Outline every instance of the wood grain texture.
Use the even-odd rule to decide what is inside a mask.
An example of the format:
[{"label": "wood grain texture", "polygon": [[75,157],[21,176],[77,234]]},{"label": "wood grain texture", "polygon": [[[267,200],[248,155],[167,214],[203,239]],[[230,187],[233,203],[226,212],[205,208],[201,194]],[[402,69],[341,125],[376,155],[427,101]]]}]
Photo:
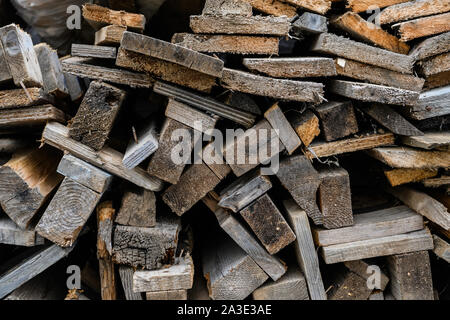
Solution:
[{"label": "wood grain texture", "polygon": [[406,253],[424,250],[429,250],[433,248],[433,242],[432,237],[428,229],[421,230],[409,233],[373,239],[333,245],[327,246],[322,248],[322,253],[325,263],[330,264],[341,262],[357,260],[375,257]]},{"label": "wood grain texture", "polygon": [[294,129],[304,145],[308,147],[316,137],[320,134],[320,130],[319,119],[311,110],[306,110],[300,114],[299,112],[295,111],[287,113],[287,117],[291,125]]},{"label": "wood grain texture", "polygon": [[253,300],[309,300],[308,290],[305,278],[301,271],[295,266],[291,266],[286,274],[281,278],[277,281],[267,283],[262,286],[254,291],[252,295]]},{"label": "wood grain texture", "polygon": [[329,33],[323,33],[316,38],[311,48],[312,51],[322,53],[336,55],[343,58],[349,59],[402,73],[412,74],[412,70],[415,59],[410,56],[405,55],[374,47],[363,43],[358,42],[339,36]]},{"label": "wood grain texture", "polygon": [[0,40],[0,83],[6,83],[12,81],[12,77],[10,69],[7,62],[6,61],[4,49],[2,44]]},{"label": "wood grain texture", "polygon": [[282,1],[304,9],[312,11],[323,14],[327,13],[330,10],[331,6],[331,1],[327,0],[282,0]]},{"label": "wood grain texture", "polygon": [[373,290],[368,288],[366,281],[367,280],[353,272],[349,271],[345,271],[342,273],[337,275],[333,282],[333,288],[329,291],[328,296],[328,300],[349,300],[347,301],[356,300],[368,300],[369,297]]},{"label": "wood grain texture", "polygon": [[443,87],[430,90],[422,92],[419,97],[417,104],[408,110],[407,109],[407,114],[412,118],[416,120],[422,120],[431,118],[450,114],[450,108],[448,102],[450,95],[450,85]]},{"label": "wood grain texture", "polygon": [[450,31],[445,33],[428,38],[422,41],[412,48],[409,54],[412,57],[416,60],[422,60],[429,57],[444,53],[450,50]]},{"label": "wood grain texture", "polygon": [[98,193],[66,177],[51,201],[36,227],[36,231],[43,237],[63,247],[68,247],[72,246],[87,221],[94,210],[100,199],[101,195]]},{"label": "wood grain texture", "polygon": [[38,105],[49,103],[53,103],[53,99],[45,93],[43,89],[39,88],[27,88],[26,92],[22,89],[4,90],[0,91],[0,109],[8,109],[28,107]]},{"label": "wood grain texture", "polygon": [[137,31],[141,32],[145,29],[146,19],[144,15],[140,14],[129,13],[124,11],[118,11],[92,4],[84,4],[83,7],[83,17],[93,28],[97,30],[106,25],[113,25],[124,26]]},{"label": "wood grain texture", "polygon": [[105,59],[115,59],[117,55],[117,49],[114,47],[91,45],[79,44],[73,43],[71,49],[71,54],[72,56],[92,58]]},{"label": "wood grain texture", "polygon": [[166,290],[168,291],[150,292],[146,292],[146,300],[155,300],[174,301],[178,301],[187,300],[187,290]]},{"label": "wood grain texture", "polygon": [[287,201],[284,201],[284,206],[286,210],[288,220],[296,235],[295,249],[298,262],[306,279],[311,300],[326,300],[327,298],[322,280],[317,253],[315,248],[307,215],[300,207],[291,200]]},{"label": "wood grain texture", "polygon": [[58,57],[57,51],[53,50],[50,46],[44,43],[41,43],[33,47],[35,52],[38,60],[42,75],[43,79],[43,86],[45,93],[53,95],[57,97],[64,97],[69,94],[69,90],[68,90],[60,61]]},{"label": "wood grain texture", "polygon": [[390,6],[386,8],[381,12],[379,16],[379,20],[381,24],[388,24],[401,21],[409,20],[420,17],[425,16],[442,13],[450,11],[450,2],[447,0],[416,0]]},{"label": "wood grain texture", "polygon": [[342,228],[329,230],[318,228],[313,229],[314,240],[318,246],[328,246],[355,242],[392,236],[420,230],[422,229],[424,225],[422,216],[405,206],[399,206],[391,208],[385,209],[354,215],[354,225]]},{"label": "wood grain texture", "polygon": [[450,71],[450,53],[444,53],[418,62],[418,68],[420,73],[427,78],[433,76]]},{"label": "wood grain texture", "polygon": [[0,243],[9,245],[20,246],[31,247],[44,244],[44,238],[40,237],[33,229],[28,229],[24,230],[17,226],[12,220],[7,217],[0,217]]},{"label": "wood grain texture", "polygon": [[425,151],[408,147],[380,147],[367,151],[367,153],[374,158],[388,165],[393,168],[416,168],[423,169],[427,168],[430,169],[445,168],[450,167],[450,153],[443,151]]},{"label": "wood grain texture", "polygon": [[17,109],[10,109],[4,110],[0,109],[0,128],[2,128],[33,127],[39,129],[43,127],[49,121],[54,121],[62,123],[66,123],[66,116],[63,111],[54,107],[51,105],[43,105],[41,106],[35,106]]},{"label": "wood grain texture", "polygon": [[393,26],[394,28],[398,28],[398,31],[401,36],[401,41],[408,41],[419,38],[438,34],[450,31],[450,25],[447,23],[450,18],[450,13],[445,13],[427,17],[421,18],[400,23]]},{"label": "wood grain texture", "polygon": [[292,19],[296,14],[296,8],[288,4],[281,1],[275,0],[244,0],[247,2],[255,9],[259,11],[270,15],[277,16],[286,16]]},{"label": "wood grain texture", "polygon": [[406,137],[402,137],[402,143],[410,146],[427,150],[445,148],[450,145],[450,132],[427,132],[423,134],[425,135]]},{"label": "wood grain texture", "polygon": [[422,181],[423,185],[426,187],[436,188],[439,187],[446,186],[450,184],[450,176],[444,175],[440,176],[442,177],[432,178],[428,178]]},{"label": "wood grain texture", "polygon": [[128,188],[124,193],[119,211],[115,220],[116,224],[139,227],[156,227],[156,198],[154,192],[139,188]]},{"label": "wood grain texture", "polygon": [[376,7],[381,8],[401,3],[407,2],[410,0],[347,0],[347,7],[351,9],[352,11],[357,12],[362,12],[368,10],[371,6],[375,6]]},{"label": "wood grain texture", "polygon": [[303,37],[304,34],[317,34],[324,33],[328,32],[328,19],[324,16],[308,12],[304,12],[298,19],[294,21],[291,27],[291,33],[298,37]]},{"label": "wood grain texture", "polygon": [[[355,273],[367,281],[373,274],[373,271],[370,271],[369,266],[375,266],[380,267],[377,265],[370,264],[362,260],[356,260],[354,261],[350,261],[344,262],[345,267],[351,271],[351,272]],[[375,288],[373,289],[385,291],[386,287],[390,280],[386,274],[380,269],[379,287],[378,284],[374,282]],[[373,282],[369,280],[371,284]]]},{"label": "wood grain texture", "polygon": [[122,26],[113,25],[109,25],[102,28],[95,33],[95,40],[94,44],[97,46],[102,45],[109,46],[107,45],[115,46],[119,45],[122,38],[123,34],[126,30],[126,27]]},{"label": "wood grain texture", "polygon": [[245,16],[247,17],[252,16],[252,7],[247,1],[233,0],[222,1],[220,0],[206,0],[203,8],[202,15],[232,15]]},{"label": "wood grain texture", "polygon": [[80,101],[83,96],[85,92],[80,83],[79,78],[74,75],[64,72],[63,72],[65,80],[65,81],[71,101],[75,102]]},{"label": "wood grain texture", "polygon": [[450,245],[449,243],[438,236],[437,235],[433,235],[433,239],[434,245],[433,253],[438,257],[444,260],[448,263],[450,263]]},{"label": "wood grain texture", "polygon": [[187,105],[177,101],[173,99],[169,99],[166,109],[165,113],[166,117],[170,118],[199,131],[205,133],[211,132],[214,128],[219,118],[214,115],[211,116]]},{"label": "wood grain texture", "polygon": [[44,142],[57,148],[70,153],[76,157],[110,173],[118,176],[148,190],[159,191],[162,189],[163,185],[162,181],[149,175],[142,168],[137,168],[130,170],[123,167],[122,162],[123,154],[115,150],[106,147],[97,152],[94,150],[76,141],[69,138],[68,128],[57,123],[51,122],[46,125],[42,137]]},{"label": "wood grain texture", "polygon": [[397,169],[383,171],[390,184],[393,187],[408,183],[414,182],[418,182],[422,180],[427,178],[436,176],[438,174],[438,170],[434,169],[418,169],[401,168]]},{"label": "wood grain texture", "polygon": [[134,269],[135,268],[124,265],[119,265],[119,272],[123,289],[124,291],[126,300],[143,300],[142,295],[141,293],[137,293],[133,291],[133,279]]},{"label": "wood grain texture", "polygon": [[353,105],[351,101],[339,102],[331,101],[315,107],[315,112],[321,121],[321,130],[326,141],[330,142],[350,135],[358,132],[359,129]]},{"label": "wood grain texture", "polygon": [[159,142],[157,137],[156,128],[156,123],[157,122],[153,121],[141,130],[136,133],[137,141],[133,138],[131,138],[124,155],[122,162],[124,166],[129,169],[133,169],[150,156],[159,148]]}]

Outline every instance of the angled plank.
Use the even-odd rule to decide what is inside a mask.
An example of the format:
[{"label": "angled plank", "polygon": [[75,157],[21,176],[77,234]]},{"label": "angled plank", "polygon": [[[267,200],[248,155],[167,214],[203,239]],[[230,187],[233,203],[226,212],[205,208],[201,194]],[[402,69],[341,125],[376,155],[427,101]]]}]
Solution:
[{"label": "angled plank", "polygon": [[446,132],[425,132],[424,135],[406,137],[402,137],[402,143],[414,147],[429,150],[434,149],[447,148],[450,144],[450,132]]},{"label": "angled plank", "polygon": [[127,29],[126,27],[122,26],[113,25],[109,25],[102,28],[95,33],[95,40],[94,44],[97,46],[103,45],[106,46],[112,45],[110,46],[115,46],[119,45],[122,38],[123,34]]},{"label": "angled plank", "polygon": [[69,91],[67,87],[64,75],[62,71],[62,67],[56,50],[54,50],[48,45],[44,43],[40,43],[34,47],[38,60],[40,66],[41,72],[43,79],[43,86],[45,93],[53,95],[57,97],[64,97],[68,95]]},{"label": "angled plank", "polygon": [[252,295],[253,300],[309,300],[309,296],[306,281],[304,276],[297,266],[290,266],[288,271],[283,277],[276,281],[270,282],[266,284],[255,290]]},{"label": "angled plank", "polygon": [[71,49],[71,55],[74,56],[91,58],[108,59],[115,59],[117,55],[117,50],[115,47],[99,46],[93,45],[77,44],[73,43]]},{"label": "angled plank", "polygon": [[410,110],[406,110],[407,114],[412,118],[416,120],[422,120],[431,118],[450,114],[450,106],[448,102],[450,98],[450,85],[447,86],[426,91],[422,92],[419,97],[417,104],[411,107]]},{"label": "angled plank", "polygon": [[324,14],[328,12],[331,8],[331,1],[329,0],[282,0],[282,1],[290,4],[300,8],[316,12],[322,14]]},{"label": "angled plank", "polygon": [[413,20],[408,21],[393,25],[392,28],[397,28],[399,33],[401,36],[400,40],[404,41],[408,41],[419,38],[438,34],[450,31],[450,26],[448,22],[450,18],[450,13],[444,13],[428,17],[420,18]]},{"label": "angled plank", "polygon": [[137,141],[131,138],[124,155],[122,162],[124,166],[129,169],[132,169],[136,167],[142,162],[156,152],[159,147],[159,142],[157,137],[156,128],[156,122],[151,122],[148,126],[141,130],[137,132]]},{"label": "angled plank", "polygon": [[417,168],[421,169],[424,168],[433,169],[450,167],[450,153],[443,151],[425,151],[407,147],[381,147],[366,151],[368,154],[374,158],[388,165],[393,168]]},{"label": "angled plank", "polygon": [[31,247],[44,244],[44,239],[40,236],[32,229],[26,229],[24,230],[17,226],[12,220],[7,217],[0,217],[0,243],[5,244],[19,246]]},{"label": "angled plank", "polygon": [[438,174],[438,170],[434,169],[418,169],[400,168],[395,169],[383,171],[390,184],[393,187],[408,183],[421,181],[427,178],[433,177]]},{"label": "angled plank", "polygon": [[83,18],[95,29],[99,29],[104,26],[109,25],[113,25],[124,26],[136,31],[141,32],[145,29],[146,19],[144,15],[140,14],[129,13],[124,11],[118,11],[92,4],[84,4],[83,7]]},{"label": "angled plank", "polygon": [[388,24],[397,22],[402,21],[409,20],[420,17],[425,16],[442,13],[450,11],[450,2],[447,0],[416,0],[390,6],[386,8],[380,13],[378,18],[381,24]]},{"label": "angled plank", "polygon": [[401,3],[407,2],[410,0],[347,0],[347,8],[350,8],[352,11],[357,12],[361,12],[365,11],[374,7],[381,8]]},{"label": "angled plank", "polygon": [[416,60],[422,60],[426,58],[450,51],[450,31],[442,34],[431,37],[424,40],[419,43],[410,51],[409,55]]},{"label": "angled plank", "polygon": [[54,121],[62,123],[66,123],[66,116],[64,112],[56,108],[51,105],[43,105],[39,106],[35,106],[17,109],[3,110],[0,109],[0,128],[27,127],[43,127],[49,121]]}]

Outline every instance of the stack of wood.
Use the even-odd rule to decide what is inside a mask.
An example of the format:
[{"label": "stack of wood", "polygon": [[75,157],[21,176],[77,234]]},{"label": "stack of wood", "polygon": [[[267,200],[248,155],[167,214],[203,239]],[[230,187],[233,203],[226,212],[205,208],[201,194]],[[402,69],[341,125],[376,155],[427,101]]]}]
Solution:
[{"label": "stack of wood", "polygon": [[[82,267],[82,287],[70,288],[66,299],[184,300],[189,299],[321,300],[448,299],[448,271],[450,259],[450,122],[450,2],[441,0],[391,1],[206,0],[202,12],[189,18],[191,32],[174,33],[171,39],[152,38],[151,28],[164,28],[149,21],[134,1],[109,1],[109,6],[84,4],[82,13],[95,42],[89,44],[73,43],[70,56],[61,57],[46,43],[33,44],[30,36],[15,24],[0,27],[0,253],[11,260],[0,267],[0,298],[27,299],[43,297],[42,290],[48,290],[48,273],[73,263]],[[222,142],[213,132],[226,133],[235,128],[232,138]],[[382,9],[375,19],[368,14],[374,6]],[[244,163],[237,160],[237,151],[243,151]],[[57,296],[56,284],[48,298]]]}]

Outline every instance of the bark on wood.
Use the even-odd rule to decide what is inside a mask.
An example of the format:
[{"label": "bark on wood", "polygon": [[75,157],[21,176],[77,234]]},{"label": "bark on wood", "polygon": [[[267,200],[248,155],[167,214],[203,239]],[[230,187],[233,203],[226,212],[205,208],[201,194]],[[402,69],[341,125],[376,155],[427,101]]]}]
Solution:
[{"label": "bark on wood", "polygon": [[450,53],[444,53],[425,60],[419,62],[418,67],[419,65],[419,71],[422,75],[426,77],[435,76],[441,73],[450,71]]}]

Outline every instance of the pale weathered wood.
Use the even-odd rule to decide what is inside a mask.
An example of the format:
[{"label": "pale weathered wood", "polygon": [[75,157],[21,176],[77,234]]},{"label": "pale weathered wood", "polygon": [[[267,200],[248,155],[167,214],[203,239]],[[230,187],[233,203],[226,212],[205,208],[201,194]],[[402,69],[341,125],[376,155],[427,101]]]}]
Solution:
[{"label": "pale weathered wood", "polygon": [[36,231],[42,236],[63,247],[68,247],[72,246],[90,216],[100,200],[101,194],[98,193],[66,177],[59,188],[40,220],[36,227]]},{"label": "pale weathered wood", "polygon": [[43,206],[48,197],[61,181],[62,177],[56,171],[61,155],[53,149],[47,147],[40,149],[27,149],[17,152],[7,163],[0,167],[0,203],[3,210],[20,228],[26,229],[39,209]]},{"label": "pale weathered wood", "polygon": [[438,173],[438,169],[420,169],[398,168],[396,169],[384,171],[384,173],[390,184],[393,187],[408,183],[414,182],[418,182],[422,180],[427,178],[436,176]]},{"label": "pale weathered wood", "polygon": [[450,230],[450,214],[445,206],[440,202],[425,193],[418,191],[408,187],[400,187],[393,189],[389,189],[389,192],[396,197],[406,205],[417,212],[440,226],[444,229],[448,231]]},{"label": "pale weathered wood", "polygon": [[84,87],[83,89],[81,85],[78,77],[74,75],[64,72],[63,72],[66,84],[70,98],[73,101],[79,101],[83,96],[85,92]]},{"label": "pale weathered wood", "polygon": [[264,113],[264,116],[275,130],[279,130],[277,132],[281,142],[284,144],[285,148],[289,155],[293,153],[296,149],[300,147],[302,143],[300,139],[294,130],[291,126],[289,122],[277,103],[276,103]]},{"label": "pale weathered wood", "polygon": [[279,79],[265,77],[233,69],[224,68],[223,72],[223,76],[220,81],[222,86],[228,89],[261,96],[266,96],[278,99],[294,101],[299,101],[320,103],[324,100],[323,96],[324,92],[324,85],[320,83]]},{"label": "pale weathered wood", "polygon": [[4,298],[8,294],[41,273],[60,260],[68,255],[72,251],[73,247],[66,248],[62,248],[54,244],[35,253],[8,271],[0,277],[0,299]]},{"label": "pale weathered wood", "polygon": [[380,67],[373,66],[368,64],[342,58],[336,58],[335,63],[338,76],[339,75],[380,85],[404,89],[407,90],[420,92],[424,86],[425,80],[421,78],[411,75],[397,72]]},{"label": "pale weathered wood", "polygon": [[68,128],[57,123],[51,122],[46,125],[42,136],[43,142],[70,153],[76,157],[110,173],[118,176],[146,189],[154,191],[159,191],[162,189],[163,185],[162,181],[149,175],[142,168],[136,168],[132,170],[126,169],[122,164],[123,155],[117,151],[106,147],[97,152],[91,148],[69,138]]},{"label": "pale weathered wood", "polygon": [[74,181],[79,183],[98,193],[103,193],[108,189],[113,177],[109,174],[84,161],[81,160],[67,153],[61,160],[57,168],[57,172],[69,178]]},{"label": "pale weathered wood", "polygon": [[438,257],[444,260],[448,263],[450,263],[450,245],[449,243],[438,236],[437,235],[433,235],[434,246],[433,253]]},{"label": "pale weathered wood", "polygon": [[288,220],[296,235],[297,239],[295,243],[297,260],[306,279],[311,300],[326,300],[327,298],[322,280],[317,253],[315,248],[307,215],[300,207],[291,200],[283,202],[287,215]]},{"label": "pale weathered wood", "polygon": [[286,272],[286,268],[282,262],[277,258],[269,254],[260,244],[241,222],[232,214],[224,209],[219,208],[215,210],[215,214],[220,226],[265,272],[275,281],[279,280]]},{"label": "pale weathered wood", "polygon": [[381,146],[394,144],[395,140],[394,135],[390,133],[386,134],[378,134],[370,135],[354,138],[347,139],[338,141],[326,143],[320,143],[320,142],[311,144],[306,153],[307,157],[311,159],[318,157],[324,157],[363,150],[375,148]]},{"label": "pale weathered wood", "polygon": [[302,114],[295,110],[287,113],[287,117],[290,123],[305,146],[308,147],[312,142],[320,133],[319,118],[310,110],[305,110]]},{"label": "pale weathered wood", "polygon": [[401,41],[409,41],[414,39],[438,34],[450,31],[450,25],[448,22],[450,18],[450,13],[445,13],[427,17],[421,18],[405,22],[400,23],[392,26],[394,28],[398,28],[398,31],[401,36]]},{"label": "pale weathered wood", "polygon": [[139,227],[156,227],[156,199],[155,194],[151,191],[138,188],[129,188],[125,191],[115,222],[118,224]]},{"label": "pale weathered wood", "polygon": [[282,0],[282,1],[304,9],[316,12],[322,14],[326,14],[331,7],[331,1],[329,0]]},{"label": "pale weathered wood", "polygon": [[146,19],[144,15],[140,14],[128,13],[124,11],[117,11],[107,8],[92,4],[84,4],[83,7],[83,17],[93,28],[97,30],[106,25],[113,25],[124,26],[137,31],[141,32],[145,29]]},{"label": "pale weathered wood", "polygon": [[246,2],[250,3],[253,8],[259,11],[270,15],[277,16],[286,16],[292,19],[296,14],[296,8],[286,3],[276,0],[243,0]]},{"label": "pale weathered wood", "polygon": [[[0,40],[0,83],[6,83],[12,81],[12,75],[5,57],[6,53],[5,54],[3,46]],[[277,51],[278,53],[278,49],[277,47]]]},{"label": "pale weathered wood", "polygon": [[410,1],[403,3],[390,6],[386,8],[380,13],[378,18],[381,24],[388,24],[401,21],[410,20],[414,18],[447,12],[450,11],[450,2],[447,0],[417,0],[413,1]]},{"label": "pale weathered wood", "polygon": [[342,228],[329,230],[318,228],[313,228],[313,234],[315,241],[318,246],[327,246],[348,243],[391,236],[421,230],[423,227],[423,217],[405,206],[400,206],[361,214],[354,215],[354,225]]},{"label": "pale weathered wood", "polygon": [[21,86],[21,83],[28,87],[43,87],[43,80],[37,56],[34,50],[32,40],[29,34],[25,32],[15,24],[11,24],[0,28],[0,40],[2,43],[5,62],[8,64],[10,72],[16,86]]},{"label": "pale weathered wood", "polygon": [[199,131],[205,133],[211,132],[214,128],[218,120],[218,116],[211,116],[187,105],[177,101],[173,99],[169,99],[166,109],[165,113],[166,117],[170,118]]},{"label": "pale weathered wood", "polygon": [[71,49],[71,55],[74,56],[91,58],[108,59],[115,59],[117,55],[117,50],[115,47],[99,46],[93,45],[77,44],[73,43]]},{"label": "pale weathered wood", "polygon": [[28,301],[43,301],[45,300],[50,301],[63,300],[65,294],[67,289],[65,283],[59,279],[55,279],[54,268],[50,268],[28,281],[5,297],[4,300],[21,301],[27,300]]},{"label": "pale weathered wood", "polygon": [[420,93],[418,92],[402,89],[391,87],[372,84],[354,82],[339,80],[333,80],[330,87],[330,91],[345,97],[366,102],[376,102],[388,104],[407,106],[412,106],[416,104],[419,98]]},{"label": "pale weathered wood", "polygon": [[428,229],[427,229],[404,234],[396,235],[373,239],[340,244],[333,245],[322,247],[322,253],[325,263],[330,264],[341,262],[357,260],[375,257],[406,253],[424,250],[429,250],[433,248],[433,242],[432,237]]},{"label": "pale weathered wood", "polygon": [[383,30],[382,28],[374,23],[365,20],[356,13],[350,11],[332,20],[330,23],[351,34],[355,38],[375,45],[390,51],[402,54],[408,54],[410,48],[406,43],[402,42],[396,37]]},{"label": "pale weathered wood", "polygon": [[287,78],[298,78],[334,76],[336,75],[336,69],[333,60],[329,58],[312,58],[308,57],[304,58],[247,58],[243,59],[243,64],[250,70],[266,74],[272,77]]},{"label": "pale weathered wood", "polygon": [[422,60],[429,57],[444,53],[450,50],[450,31],[442,34],[432,37],[426,39],[418,44],[410,51],[409,55],[416,60]]},{"label": "pale weathered wood", "polygon": [[347,0],[347,7],[351,9],[352,11],[357,12],[361,12],[365,11],[374,7],[381,8],[397,4],[402,3],[409,1],[410,0]]},{"label": "pale weathered wood", "polygon": [[367,151],[368,154],[374,158],[388,165],[393,168],[427,168],[429,169],[446,168],[450,167],[450,153],[443,151],[425,151],[408,147],[379,147]]},{"label": "pale weathered wood", "polygon": [[302,37],[304,33],[309,34],[317,34],[324,33],[328,32],[328,20],[326,17],[316,14],[308,12],[304,12],[297,20],[295,20],[291,27],[291,31],[297,36]]},{"label": "pale weathered wood", "polygon": [[124,291],[126,300],[143,300],[142,295],[141,293],[137,293],[133,291],[133,277],[134,271],[133,267],[131,267],[124,265],[119,265],[119,272],[123,289]]},{"label": "pale weathered wood", "polygon": [[9,245],[20,246],[31,247],[44,244],[44,238],[40,237],[32,228],[24,230],[18,227],[13,221],[6,217],[0,217],[0,243]]},{"label": "pale weathered wood", "polygon": [[152,270],[161,268],[165,265],[170,265],[174,263],[175,259],[175,253],[178,243],[179,237],[179,233],[181,229],[181,223],[179,219],[175,219],[171,217],[164,217],[158,219],[155,227],[148,228],[117,225],[114,232],[113,257],[114,262],[120,264],[124,264],[138,268],[142,268]]},{"label": "pale weathered wood", "polygon": [[113,86],[97,81],[92,81],[75,117],[71,119],[69,126],[69,137],[84,144],[85,145],[92,148],[97,151],[104,147],[114,123],[120,108],[126,96],[126,92]]},{"label": "pale weathered wood", "polygon": [[231,171],[230,166],[226,164],[223,158],[223,153],[222,155],[221,151],[216,148],[221,146],[216,146],[215,142],[210,142],[202,151],[202,159],[205,164],[215,173],[219,180],[223,180]]},{"label": "pale weathered wood", "polygon": [[419,97],[417,104],[410,108],[407,112],[411,118],[418,120],[422,120],[427,119],[434,117],[450,114],[450,106],[448,102],[450,98],[450,85],[444,87],[422,92]]},{"label": "pale weathered wood", "polygon": [[402,116],[398,113],[392,108],[386,105],[382,104],[370,104],[362,107],[361,109],[380,124],[392,132],[399,135],[406,136],[423,136],[423,132],[422,132],[415,127]]},{"label": "pale weathered wood", "polygon": [[159,59],[180,65],[199,72],[215,77],[221,77],[224,64],[223,60],[197,52],[175,44],[146,36],[126,31],[123,35],[121,42],[121,47],[125,50],[147,55],[153,58]]},{"label": "pale weathered wood", "polygon": [[62,123],[66,123],[66,116],[63,111],[54,107],[51,105],[42,105],[40,106],[36,106],[14,109],[4,110],[0,109],[0,128],[30,127],[34,127],[41,128],[49,121],[54,121]]},{"label": "pale weathered wood", "polygon": [[280,17],[264,16],[253,16],[249,17],[241,16],[202,16],[194,15],[190,17],[190,26],[194,33],[219,34],[247,34],[264,35],[287,36],[289,31],[290,24],[289,19],[285,16]]},{"label": "pale weathered wood", "polygon": [[48,45],[44,43],[41,43],[33,47],[37,56],[41,71],[43,79],[43,86],[45,93],[53,95],[57,97],[64,97],[69,94],[62,68],[57,52]]},{"label": "pale weathered wood", "polygon": [[396,255],[387,258],[389,272],[391,279],[391,291],[396,300],[434,300],[433,286],[429,256],[427,251],[416,252]]},{"label": "pale weathered wood", "polygon": [[207,35],[183,33],[176,33],[172,38],[172,42],[195,51],[207,53],[229,53],[247,55],[251,54],[266,55],[278,55],[279,38],[275,37],[266,37],[235,35]]},{"label": "pale weathered wood", "polygon": [[312,52],[317,52],[336,55],[345,58],[380,67],[399,72],[412,74],[412,70],[414,62],[414,58],[410,56],[405,55],[374,47],[329,33],[323,33],[317,37],[311,48]]},{"label": "pale weathered wood", "polygon": [[268,195],[264,194],[239,212],[244,219],[267,250],[272,255],[277,253],[296,239],[295,235],[276,206]]},{"label": "pale weathered wood", "polygon": [[249,3],[245,1],[235,0],[206,0],[204,6],[202,13],[204,15],[228,15],[247,16],[252,16],[252,7]]},{"label": "pale weathered wood", "polygon": [[355,113],[352,102],[349,101],[345,102],[339,102],[331,101],[318,106],[314,109],[316,113],[321,121],[321,126],[324,138],[327,142],[342,138],[358,132],[359,129]]},{"label": "pale weathered wood", "polygon": [[137,141],[133,138],[131,138],[123,158],[122,162],[124,166],[129,169],[132,169],[136,167],[146,159],[156,152],[159,147],[159,142],[157,137],[156,128],[156,122],[152,121],[148,126],[141,130],[136,133]]},{"label": "pale weathered wood", "polygon": [[426,60],[419,61],[418,66],[419,72],[425,77],[429,77],[434,76],[450,71],[450,52],[442,54],[426,59]]},{"label": "pale weathered wood", "polygon": [[296,202],[313,220],[315,224],[323,224],[323,216],[318,207],[316,199],[316,194],[321,182],[320,174],[315,170],[310,161],[304,156],[293,156],[282,161],[281,161],[279,169],[276,175],[280,182],[288,191]]},{"label": "pale weathered wood", "polygon": [[194,267],[192,259],[189,255],[181,259],[175,264],[167,268],[163,268],[158,270],[144,271],[135,271],[133,275],[133,292],[156,292],[170,290],[184,290],[191,289],[193,285],[194,273]]},{"label": "pale weathered wood", "polygon": [[146,293],[146,300],[155,300],[174,301],[178,301],[187,300],[187,290],[169,290],[165,291],[147,292]]},{"label": "pale weathered wood", "polygon": [[[373,266],[379,267],[380,266],[367,263],[363,260],[356,260],[354,261],[348,261],[344,262],[345,267],[354,273],[355,273],[361,277],[365,280],[367,285],[367,280],[373,275],[373,271],[370,271],[368,267]],[[379,279],[380,281],[379,286],[375,286],[374,290],[375,289],[384,291],[390,279],[388,277],[382,270],[380,270]],[[371,284],[378,285],[374,280],[373,282],[369,280]]]},{"label": "pale weathered wood", "polygon": [[270,282],[262,286],[254,291],[252,295],[253,300],[309,300],[308,290],[305,278],[301,271],[295,266],[290,266],[288,272],[280,279],[274,282]]},{"label": "pale weathered wood", "polygon": [[428,150],[435,149],[445,148],[450,145],[450,132],[427,132],[420,136],[402,137],[402,143],[414,147]]},{"label": "pale weathered wood", "polygon": [[54,100],[45,93],[43,89],[39,88],[27,88],[26,91],[23,89],[18,89],[6,90],[0,91],[0,109],[7,109],[28,107],[43,104],[50,103]]},{"label": "pale weathered wood", "polygon": [[106,45],[106,46],[110,45],[113,46],[119,45],[122,38],[123,34],[126,30],[126,27],[122,26],[113,25],[109,25],[102,28],[95,33],[95,40],[94,44],[97,46],[102,45]]}]

